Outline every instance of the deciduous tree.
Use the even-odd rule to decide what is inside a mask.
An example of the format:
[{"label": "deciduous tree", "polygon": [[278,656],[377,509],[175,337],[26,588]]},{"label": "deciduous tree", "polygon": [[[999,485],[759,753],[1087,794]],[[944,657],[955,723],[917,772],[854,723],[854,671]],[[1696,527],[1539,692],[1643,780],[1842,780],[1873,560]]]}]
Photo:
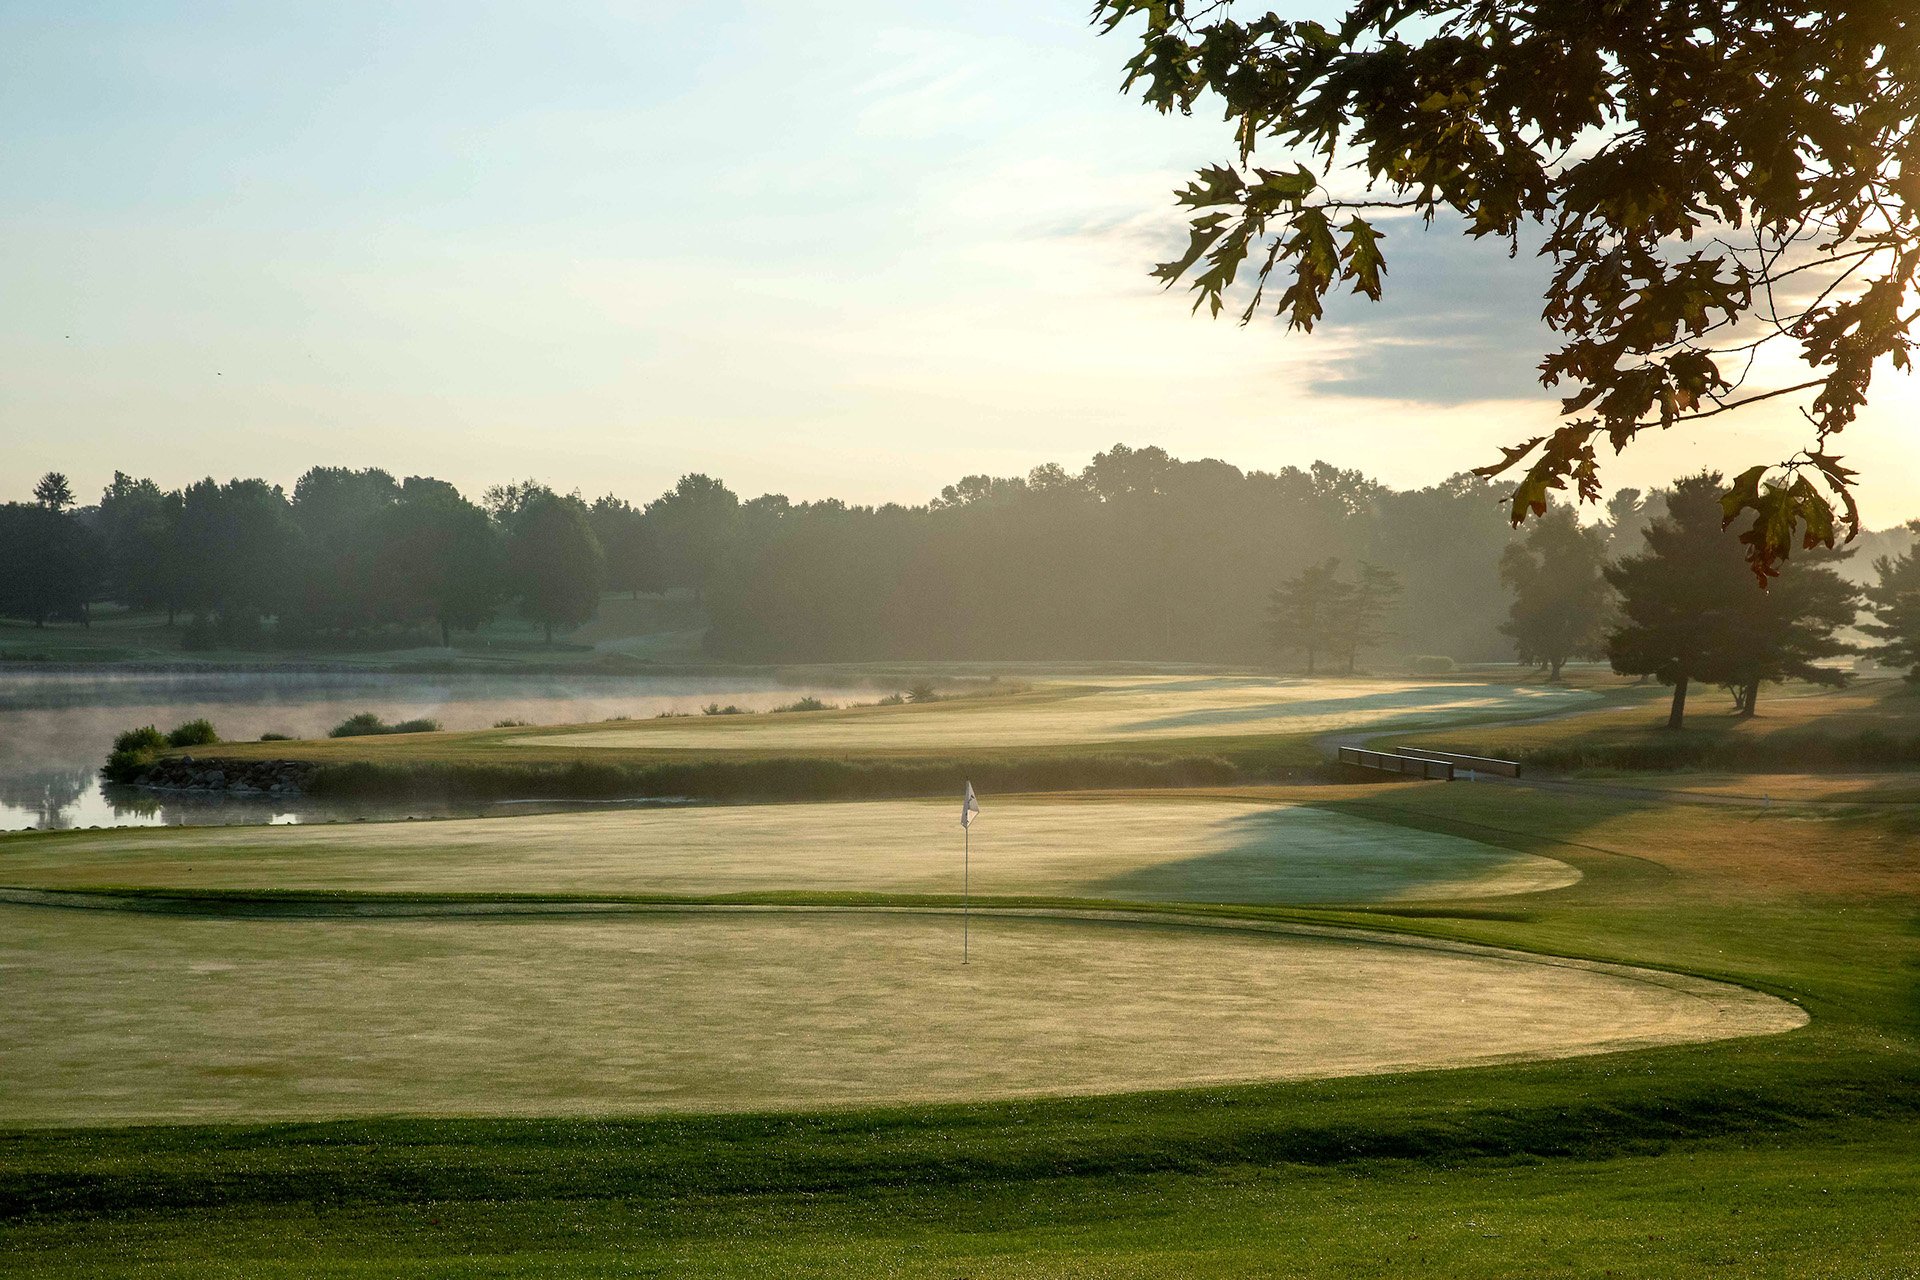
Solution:
[{"label": "deciduous tree", "polygon": [[661,558],[667,585],[688,587],[701,599],[714,579],[718,566],[732,544],[739,508],[739,498],[721,482],[699,473],[684,475],[671,490],[647,506],[645,514]]},{"label": "deciduous tree", "polygon": [[585,506],[578,498],[545,492],[532,494],[520,506],[508,527],[508,578],[523,615],[541,627],[550,645],[555,627],[576,627],[591,619],[597,610],[603,582],[603,551],[592,533]]},{"label": "deciduous tree", "polygon": [[[1392,214],[1461,221],[1468,235],[1539,245],[1553,267],[1543,315],[1560,343],[1539,364],[1542,383],[1564,388],[1561,426],[1511,447],[1489,473],[1520,467],[1512,518],[1544,514],[1552,489],[1599,499],[1599,446],[1626,447],[1642,430],[1696,420],[1777,396],[1797,396],[1814,427],[1811,441],[1781,468],[1769,459],[1740,472],[1726,491],[1730,514],[1753,513],[1743,538],[1746,561],[1764,583],[1796,547],[1829,546],[1859,520],[1834,438],[1862,409],[1876,365],[1908,366],[1920,256],[1920,173],[1914,125],[1920,114],[1920,9],[1905,3],[1810,4],[1757,0],[1642,0],[1605,4],[1504,0],[1349,0],[1342,21],[1292,20],[1213,0],[1097,0],[1094,19],[1109,31],[1139,18],[1141,40],[1124,82],[1160,112],[1190,112],[1211,95],[1232,131],[1233,158],[1201,171],[1178,198],[1193,213],[1186,250],[1154,272],[1169,284],[1188,278],[1198,305],[1253,318],[1278,288],[1277,311],[1291,328],[1312,329],[1332,288],[1381,297]],[[1778,347],[1804,364],[1803,375],[1762,386],[1745,385],[1756,354]],[[1229,296],[1249,263],[1255,286],[1242,298]]]},{"label": "deciduous tree", "polygon": [[32,504],[8,503],[0,506],[0,615],[28,619],[38,628],[50,621],[88,621],[88,607],[101,578],[101,555],[98,541],[74,514],[46,502]]},{"label": "deciduous tree", "polygon": [[500,535],[484,510],[467,500],[449,483],[425,477],[409,477],[401,484],[396,502],[382,514],[373,562],[371,587],[383,616],[403,624],[426,620],[437,627],[443,647],[450,644],[451,630],[472,631],[488,623],[504,590]]}]

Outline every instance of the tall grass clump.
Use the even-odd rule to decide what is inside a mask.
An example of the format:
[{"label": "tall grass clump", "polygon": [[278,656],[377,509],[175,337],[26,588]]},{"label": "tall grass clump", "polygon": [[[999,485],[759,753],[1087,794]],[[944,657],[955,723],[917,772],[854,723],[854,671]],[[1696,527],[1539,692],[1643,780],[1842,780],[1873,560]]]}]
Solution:
[{"label": "tall grass clump", "polygon": [[337,738],[391,734],[436,732],[442,727],[438,721],[423,717],[390,725],[375,713],[362,712],[351,716],[329,730],[328,737]]}]

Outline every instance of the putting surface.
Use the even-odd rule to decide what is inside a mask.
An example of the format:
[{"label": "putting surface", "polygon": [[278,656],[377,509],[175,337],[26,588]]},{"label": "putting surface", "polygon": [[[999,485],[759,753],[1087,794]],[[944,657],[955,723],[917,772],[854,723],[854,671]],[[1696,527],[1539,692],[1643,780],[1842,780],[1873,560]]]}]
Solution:
[{"label": "putting surface", "polygon": [[676,909],[600,919],[234,920],[1,906],[0,1126],[396,1114],[582,1114],[839,1106],[855,1103],[1096,1093],[1233,1081],[1340,1076],[1585,1053],[1785,1031],[1806,1021],[1797,1007],[1744,989],[1664,973],[1302,927],[1184,924],[1143,916],[974,913],[971,964],[961,965],[958,913],[804,909]]},{"label": "putting surface", "polygon": [[1476,683],[1397,680],[1311,680],[1208,676],[1105,679],[1097,685],[1046,688],[1023,696],[971,698],[939,703],[826,712],[666,718],[554,733],[519,734],[503,739],[504,745],[535,747],[784,751],[986,749],[1120,741],[1310,734],[1374,727],[1411,727],[1481,717],[1532,717],[1577,709],[1595,698],[1582,691]]},{"label": "putting surface", "polygon": [[[958,803],[913,801],[654,809],[490,819],[260,828],[153,829],[19,836],[0,841],[0,884],[48,888],[133,887],[441,893],[636,893],[703,895],[794,890],[942,894],[961,890]],[[1366,903],[1506,895],[1564,887],[1580,879],[1578,870],[1553,859],[1310,807],[1210,799],[991,800],[971,839],[971,888],[976,894],[1235,903]]]}]

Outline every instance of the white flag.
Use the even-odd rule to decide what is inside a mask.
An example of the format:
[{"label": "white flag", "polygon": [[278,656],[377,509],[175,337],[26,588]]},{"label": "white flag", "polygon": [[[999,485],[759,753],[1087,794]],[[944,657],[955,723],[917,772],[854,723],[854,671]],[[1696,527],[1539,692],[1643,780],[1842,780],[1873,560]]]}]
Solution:
[{"label": "white flag", "polygon": [[973,817],[979,813],[980,809],[970,780],[966,785],[960,822],[963,828],[970,828]]}]

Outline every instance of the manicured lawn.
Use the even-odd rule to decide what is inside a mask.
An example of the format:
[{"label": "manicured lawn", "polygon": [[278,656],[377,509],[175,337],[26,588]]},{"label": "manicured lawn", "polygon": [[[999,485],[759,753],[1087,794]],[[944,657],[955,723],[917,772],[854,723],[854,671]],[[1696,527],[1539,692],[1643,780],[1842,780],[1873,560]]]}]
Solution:
[{"label": "manicured lawn", "polygon": [[[567,745],[574,748],[795,751],[999,749],[1104,742],[1306,734],[1477,717],[1550,714],[1566,710],[1593,696],[1576,690],[1452,681],[1382,680],[1320,680],[1217,676],[1142,676],[1036,690],[1032,695],[794,715],[690,717],[566,731]],[[508,737],[509,745],[547,746],[544,734]]]},{"label": "manicured lawn", "polygon": [[1796,1007],[1742,988],[1672,975],[1368,935],[1178,918],[973,913],[969,963],[962,964],[962,920],[954,913],[808,908],[658,911],[570,918],[446,915],[435,918],[237,920],[0,906],[0,958],[10,996],[0,1008],[0,1125],[325,1117],[362,1114],[565,1114],[785,1108],[1103,1092],[1412,1069],[1791,1031],[1805,1020]]},{"label": "manicured lawn", "polygon": [[850,1111],[611,1119],[365,1120],[312,1125],[36,1130],[0,1137],[0,1269],[68,1276],[140,1269],[153,1274],[1193,1276],[1911,1276],[1920,1273],[1920,908],[1920,854],[1911,807],[1796,803],[1714,806],[1481,785],[1346,788],[1312,797],[1323,808],[1564,861],[1584,872],[1578,885],[1534,896],[1355,911],[1243,907],[1210,911],[1338,923],[1668,968],[1742,983],[1801,1004],[1813,1022],[1786,1034],[1525,1064],[1081,1098]]},{"label": "manicured lawn", "polygon": [[[44,833],[0,837],[0,885],[70,888],[125,886],[189,889],[466,893],[713,895],[791,891],[951,895],[962,888],[956,803],[916,801],[737,806],[372,824]],[[1231,903],[1367,903],[1487,897],[1560,888],[1579,877],[1562,861],[1306,805],[1149,793],[1138,797],[1099,799],[994,797],[972,840],[973,890],[984,895]],[[1357,789],[1327,788],[1311,795],[1358,795]]]},{"label": "manicured lawn", "polygon": [[1030,691],[897,706],[867,706],[820,712],[671,717],[608,724],[286,743],[229,743],[197,755],[230,758],[296,758],[331,764],[361,760],[431,764],[644,760],[718,756],[753,759],[848,755],[877,758],[983,755],[989,757],[1087,747],[1216,749],[1234,744],[1306,742],[1332,730],[1557,714],[1601,701],[1591,690],[1464,680],[1386,680],[1316,681],[1254,676],[1109,676],[1041,684]]},{"label": "manicured lawn", "polygon": [[1920,1275],[1920,1209],[1914,1167],[1920,1124],[1908,1118],[1777,1140],[1721,1140],[1602,1160],[1360,1161],[1328,1167],[1250,1163],[1197,1174],[1159,1173],[835,1192],[489,1200],[429,1199],[389,1204],[327,1203],[43,1221],[15,1231],[0,1259],[24,1275],[80,1278],[109,1257],[122,1273],[166,1277],[311,1275],[961,1277],[1481,1277],[1532,1276],[1882,1278]]}]

